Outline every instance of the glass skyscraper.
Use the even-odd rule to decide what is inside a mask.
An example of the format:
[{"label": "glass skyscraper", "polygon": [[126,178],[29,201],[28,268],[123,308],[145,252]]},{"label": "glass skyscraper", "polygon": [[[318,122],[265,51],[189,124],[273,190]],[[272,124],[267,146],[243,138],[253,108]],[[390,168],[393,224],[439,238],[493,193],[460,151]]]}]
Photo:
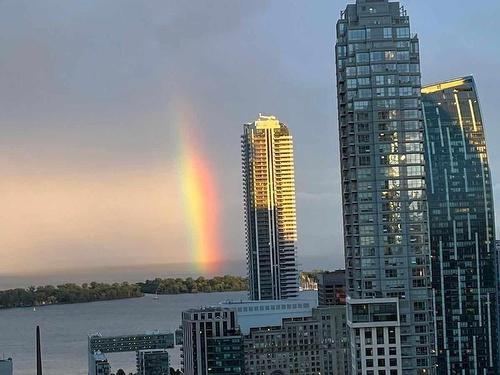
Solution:
[{"label": "glass skyscraper", "polygon": [[275,117],[259,115],[257,120],[244,126],[244,132],[242,136],[242,155],[246,240],[250,298],[254,300],[285,299],[297,296],[299,287],[298,272],[296,257],[296,243],[297,239],[293,142],[289,129]]},{"label": "glass skyscraper", "polygon": [[436,336],[439,372],[443,374],[497,374],[497,299],[495,233],[492,187],[485,140],[485,134],[474,80],[471,76],[423,87],[422,95],[425,130],[426,168],[433,278],[436,315]]},{"label": "glass skyscraper", "polygon": [[410,30],[410,20],[405,9],[399,3],[386,0],[358,0],[342,11],[337,26],[336,59],[342,190],[343,197],[344,237],[346,269],[347,315],[350,345],[350,374],[368,375],[427,374],[435,370],[433,362],[434,339],[433,310],[428,233],[426,188],[424,170],[423,128],[420,89],[419,40]]}]

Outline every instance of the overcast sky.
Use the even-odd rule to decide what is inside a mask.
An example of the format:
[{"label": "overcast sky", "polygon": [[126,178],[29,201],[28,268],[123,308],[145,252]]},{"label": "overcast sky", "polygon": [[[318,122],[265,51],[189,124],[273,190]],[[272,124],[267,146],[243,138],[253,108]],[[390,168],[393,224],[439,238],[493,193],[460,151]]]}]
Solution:
[{"label": "overcast sky", "polygon": [[[145,1],[40,1],[0,0],[0,200],[0,274],[50,268],[68,268],[110,264],[119,265],[193,261],[189,247],[190,227],[182,203],[182,192],[179,186],[181,142],[178,129],[184,125],[176,116],[179,102],[194,120],[191,126],[198,139],[198,152],[206,157],[217,185],[220,221],[221,255],[226,259],[244,259],[242,202],[239,141],[243,123],[252,121],[260,112],[277,115],[294,133],[300,257],[321,256],[326,262],[317,266],[341,266],[343,261],[334,61],[334,25],[346,1],[330,0],[298,1],[287,0]],[[487,135],[495,189],[500,190],[500,147],[495,147],[500,135],[498,89],[500,85],[499,1],[489,0],[470,2],[451,0],[405,0],[411,18],[413,31],[420,35],[423,82],[434,82],[472,73],[477,81]]]}]

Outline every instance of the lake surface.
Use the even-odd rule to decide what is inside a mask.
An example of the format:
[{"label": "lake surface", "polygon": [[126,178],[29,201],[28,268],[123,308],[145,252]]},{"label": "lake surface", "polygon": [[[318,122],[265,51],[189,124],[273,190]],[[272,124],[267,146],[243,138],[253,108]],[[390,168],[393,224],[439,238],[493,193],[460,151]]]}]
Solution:
[{"label": "lake surface", "polygon": [[[35,327],[40,324],[42,335],[42,345],[44,373],[51,375],[87,375],[87,334],[99,332],[105,335],[140,333],[157,329],[164,331],[174,331],[180,324],[182,311],[189,308],[215,304],[224,300],[240,300],[246,298],[247,292],[230,292],[224,293],[169,295],[159,296],[159,300],[154,300],[151,294],[141,298],[78,304],[37,307],[36,312],[31,308],[20,308],[0,311],[0,359],[3,355],[14,358],[14,375],[30,375],[35,373]],[[135,353],[121,353],[108,356],[114,372],[122,367],[127,373],[135,370]],[[171,351],[171,365],[179,368],[179,349]]]}]

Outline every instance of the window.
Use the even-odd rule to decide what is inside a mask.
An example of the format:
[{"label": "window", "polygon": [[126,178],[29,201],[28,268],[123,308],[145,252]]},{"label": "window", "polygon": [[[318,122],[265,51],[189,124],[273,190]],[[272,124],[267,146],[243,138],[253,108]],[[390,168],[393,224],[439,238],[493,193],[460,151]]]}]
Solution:
[{"label": "window", "polygon": [[349,89],[353,89],[357,87],[357,80],[355,79],[347,79],[347,88]]},{"label": "window", "polygon": [[[402,107],[405,108],[417,108],[419,107],[419,103],[418,99],[402,99]],[[409,121],[408,121],[406,122],[411,122]],[[408,130],[410,130],[409,128]]]},{"label": "window", "polygon": [[409,60],[409,51],[398,51],[397,54],[397,60],[401,61],[402,60]]},{"label": "window", "polygon": [[402,113],[404,119],[412,119],[419,118],[419,114],[418,110],[403,110]]},{"label": "window", "polygon": [[392,38],[392,28],[384,28],[383,31],[383,37],[386,39]]},{"label": "window", "polygon": [[360,236],[360,245],[363,246],[371,246],[375,244],[375,238],[371,236]]},{"label": "window", "polygon": [[384,60],[384,52],[378,51],[376,52],[372,52],[370,53],[370,57],[372,62],[380,62]]},{"label": "window", "polygon": [[[378,327],[377,329],[376,327],[377,340],[377,344],[384,344],[384,328]],[[382,366],[384,366],[383,364]]]},{"label": "window", "polygon": [[413,92],[412,87],[400,87],[399,90],[399,95],[402,96],[412,96]]},{"label": "window", "polygon": [[370,67],[365,65],[361,66],[358,66],[357,69],[357,74],[360,75],[369,75],[370,73]]},{"label": "window", "polygon": [[367,101],[355,101],[354,104],[354,110],[367,110],[369,105],[369,102]]},{"label": "window", "polygon": [[408,27],[405,27],[401,28],[396,28],[396,34],[397,38],[409,38],[410,36],[410,31]]},{"label": "window", "polygon": [[370,124],[368,123],[360,123],[356,126],[358,127],[358,132],[370,131]]},{"label": "window", "polygon": [[405,141],[408,142],[417,142],[422,140],[422,133],[418,132],[405,132]]},{"label": "window", "polygon": [[396,56],[399,56],[399,52],[398,51],[396,55],[396,52],[392,51],[385,51],[384,55],[384,59],[387,61],[391,61],[396,59]]},{"label": "window", "polygon": [[358,153],[362,154],[366,153],[370,153],[370,146],[368,145],[362,145],[364,146],[359,146],[358,149]]},{"label": "window", "polygon": [[423,174],[422,166],[409,166],[405,168],[407,169],[407,176],[422,176]]},{"label": "window", "polygon": [[385,274],[386,278],[396,278],[397,276],[397,270],[395,269],[387,269],[389,270],[385,270]]},{"label": "window", "polygon": [[359,156],[359,165],[362,166],[370,166],[371,164],[371,160],[370,156]]},{"label": "window", "polygon": [[426,333],[427,331],[427,327],[425,326],[417,326],[419,325],[415,326],[415,332],[418,333]]},{"label": "window", "polygon": [[349,30],[348,33],[348,39],[353,41],[360,40],[365,40],[366,36],[366,30],[364,29],[360,29],[362,30]]},{"label": "window", "polygon": [[338,46],[337,49],[337,53],[339,58],[346,57],[346,55],[347,51],[346,46]]},{"label": "window", "polygon": [[368,78],[358,78],[358,85],[370,85],[370,78],[366,77]]},{"label": "window", "polygon": [[398,64],[397,67],[398,72],[401,73],[408,73],[410,70],[410,65],[408,64]]},{"label": "window", "polygon": [[385,81],[384,76],[377,75],[376,77],[375,75],[375,82],[377,86],[385,85],[384,84]]},{"label": "window", "polygon": [[365,89],[359,89],[358,92],[358,98],[362,99],[371,98],[372,93],[371,89],[367,88],[363,88]]},{"label": "window", "polygon": [[[423,155],[419,154],[407,154],[405,158],[407,164],[421,164],[423,161]],[[413,181],[421,181],[419,180],[410,180]],[[408,187],[410,187],[410,184],[408,184]]]},{"label": "window", "polygon": [[404,146],[406,146],[406,152],[422,152],[423,150],[423,145],[419,143],[408,143]]},{"label": "window", "polygon": [[356,63],[365,63],[370,61],[370,54],[368,53],[357,53],[356,56]]},{"label": "window", "polygon": [[371,168],[359,168],[357,171],[357,177],[360,179],[370,179],[372,176],[372,172]]},{"label": "window", "polygon": [[347,67],[346,70],[346,74],[349,78],[350,77],[356,76],[356,67]]}]

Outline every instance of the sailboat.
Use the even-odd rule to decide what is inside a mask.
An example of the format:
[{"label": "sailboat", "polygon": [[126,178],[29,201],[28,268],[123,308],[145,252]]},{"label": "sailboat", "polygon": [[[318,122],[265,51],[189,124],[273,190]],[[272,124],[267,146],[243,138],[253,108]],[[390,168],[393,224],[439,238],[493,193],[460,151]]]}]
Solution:
[{"label": "sailboat", "polygon": [[158,290],[157,289],[153,298],[155,300],[159,300]]}]

